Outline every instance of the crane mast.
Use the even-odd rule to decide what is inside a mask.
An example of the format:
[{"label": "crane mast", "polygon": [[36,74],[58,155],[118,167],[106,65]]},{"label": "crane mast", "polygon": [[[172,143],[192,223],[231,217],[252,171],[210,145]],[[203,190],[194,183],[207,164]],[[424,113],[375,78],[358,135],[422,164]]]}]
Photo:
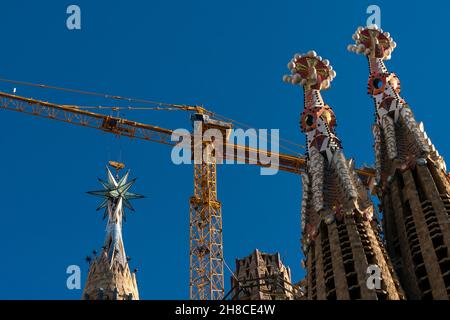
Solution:
[{"label": "crane mast", "polygon": [[[194,128],[194,136],[200,136],[200,139],[194,137],[194,141],[199,141],[199,146],[194,146],[194,153],[196,147],[200,147],[201,157],[194,156],[194,194],[190,199],[190,300],[219,300],[224,298],[223,240],[222,233],[222,219],[221,204],[217,197],[217,161],[222,148],[218,147],[225,145],[231,124],[224,122],[210,119],[208,115],[197,113],[191,117]],[[218,129],[223,140],[219,144],[211,139],[206,137],[205,132],[211,129]]]}]

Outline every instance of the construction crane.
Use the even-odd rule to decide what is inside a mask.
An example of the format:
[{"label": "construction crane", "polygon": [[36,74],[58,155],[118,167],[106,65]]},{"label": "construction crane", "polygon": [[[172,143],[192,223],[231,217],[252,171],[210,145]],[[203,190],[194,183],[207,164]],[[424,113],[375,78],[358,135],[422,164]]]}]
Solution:
[{"label": "construction crane", "polygon": [[[194,194],[190,199],[190,298],[195,300],[214,299],[222,299],[224,294],[223,252],[221,203],[217,200],[217,191],[216,170],[217,160],[214,153],[208,161],[194,162]],[[122,136],[150,141],[175,146],[178,141],[172,141],[171,137],[178,135],[174,131],[156,126],[92,112],[73,106],[61,105],[37,100],[0,92],[0,108],[24,113],[40,117],[61,121],[80,126],[92,128]],[[226,136],[226,130],[231,128],[231,124],[221,121],[214,120],[209,117],[211,113],[201,107],[193,106],[181,106],[182,110],[195,112],[192,116],[193,124],[201,122],[202,134],[207,130],[213,128],[221,130]],[[223,158],[264,166],[268,166],[259,161],[254,150],[250,147],[233,144],[229,146],[225,142]],[[279,163],[277,169],[284,171],[300,174],[304,168],[305,158],[283,154],[271,154],[279,157]],[[204,150],[211,147],[212,141],[204,141],[200,138],[202,155]],[[196,141],[194,136],[190,141]]]},{"label": "construction crane", "polygon": [[[210,158],[194,164],[194,194],[190,199],[190,298],[197,300],[215,300],[222,299],[224,295],[224,285],[222,227],[221,203],[217,200],[217,191],[216,170],[217,160],[216,153],[213,151]],[[92,112],[80,107],[56,104],[6,93],[0,91],[0,109],[5,109],[95,129],[121,136],[140,139],[175,146],[177,142],[170,137],[180,135],[169,129],[120,118]],[[209,118],[214,114],[200,106],[176,106],[177,109],[194,112],[191,119],[194,123],[194,135],[195,131],[195,123],[201,123],[203,131],[213,128],[218,129],[226,134],[226,130],[230,128],[232,124]],[[225,141],[223,151],[223,158],[264,167],[268,165],[259,160],[254,149]],[[280,163],[271,165],[276,169],[297,174],[302,174],[306,162],[305,157],[280,153],[267,152],[272,156],[278,157]],[[374,175],[373,169],[365,168],[357,171],[359,175],[367,185],[371,185]],[[213,147],[214,141],[201,141],[201,155],[205,149]]]}]

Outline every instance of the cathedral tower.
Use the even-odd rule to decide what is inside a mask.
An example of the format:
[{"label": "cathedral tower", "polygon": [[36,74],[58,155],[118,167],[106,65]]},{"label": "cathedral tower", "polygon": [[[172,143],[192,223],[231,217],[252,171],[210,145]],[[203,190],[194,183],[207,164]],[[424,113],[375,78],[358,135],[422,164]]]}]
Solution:
[{"label": "cathedral tower", "polygon": [[[361,299],[373,300],[380,299],[402,299],[403,295],[378,233],[378,226],[373,217],[373,204],[355,170],[353,162],[345,157],[339,140],[335,133],[336,120],[333,110],[322,99],[321,90],[329,88],[335,73],[327,60],[323,60],[313,50],[306,55],[295,55],[288,65],[292,74],[284,77],[284,81],[304,87],[304,108],[300,122],[301,129],[306,135],[306,154],[307,160],[306,173],[302,175],[303,182],[302,219],[302,241],[307,273],[306,290],[307,298],[311,300],[338,299],[338,300]],[[378,288],[368,285],[368,268],[375,265],[383,278]]]},{"label": "cathedral tower", "polygon": [[375,122],[373,126],[374,144],[377,178],[377,190],[384,216],[383,223],[387,248],[408,298],[415,299],[448,299],[450,295],[450,226],[449,222],[450,204],[450,185],[444,161],[424,131],[423,124],[417,123],[408,104],[400,95],[400,82],[398,77],[386,68],[384,61],[389,59],[396,45],[388,33],[375,26],[364,28],[360,27],[353,36],[356,43],[348,46],[349,50],[367,56],[370,74],[368,84],[368,93],[373,97],[375,105]]},{"label": "cathedral tower", "polygon": [[271,254],[264,253],[256,249],[252,254],[242,259],[236,259],[236,272],[231,278],[231,284],[232,290],[231,295],[231,299],[236,300],[294,300],[296,291],[291,282],[291,273],[289,268],[282,263],[279,253]]},{"label": "cathedral tower", "polygon": [[[124,206],[134,212],[134,210],[129,200],[134,199],[143,198],[143,196],[129,192],[130,187],[134,184],[136,178],[128,182],[129,171],[121,178],[117,175],[115,178],[107,166],[107,181],[99,180],[105,190],[88,192],[90,194],[104,199],[97,210],[105,208],[103,219],[108,218],[105,241],[101,253],[91,261],[88,276],[83,293],[82,299],[91,300],[138,300],[139,297],[135,274],[130,272],[128,261],[125,251],[122,236],[122,223],[125,219]],[[114,162],[109,163],[118,170],[123,168],[123,164]]]}]

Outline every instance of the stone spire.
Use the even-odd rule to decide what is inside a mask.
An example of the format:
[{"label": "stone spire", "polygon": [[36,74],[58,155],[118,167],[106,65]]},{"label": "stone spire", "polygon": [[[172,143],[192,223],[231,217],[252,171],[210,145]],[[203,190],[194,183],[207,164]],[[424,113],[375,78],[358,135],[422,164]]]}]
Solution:
[{"label": "stone spire", "polygon": [[448,299],[450,295],[450,226],[449,222],[450,204],[450,185],[444,160],[439,154],[424,130],[422,123],[417,123],[409,105],[400,95],[400,79],[393,73],[389,72],[383,61],[390,59],[396,44],[388,33],[374,25],[366,28],[359,27],[353,36],[354,44],[348,46],[349,51],[365,55],[369,63],[368,93],[373,97],[375,104],[375,121],[373,128],[378,194],[384,215],[383,223],[388,250],[408,297],[414,299]]},{"label": "stone spire", "polygon": [[103,219],[108,218],[105,241],[100,255],[95,257],[91,263],[88,276],[84,290],[82,299],[99,300],[137,300],[139,297],[135,274],[130,272],[128,263],[128,259],[125,252],[122,235],[122,222],[126,220],[125,215],[124,206],[134,212],[134,210],[129,200],[134,199],[143,198],[143,196],[129,192],[136,179],[134,179],[128,182],[129,170],[120,180],[118,174],[115,178],[107,166],[107,181],[99,180],[105,190],[87,192],[104,200],[96,210],[105,209]]},{"label": "stone spire", "polygon": [[[354,170],[353,160],[347,160],[344,155],[340,141],[335,132],[336,120],[333,110],[324,101],[321,95],[321,90],[328,89],[335,74],[328,60],[324,60],[311,50],[307,55],[295,55],[288,65],[292,75],[284,76],[284,81],[304,87],[304,109],[301,116],[300,125],[302,132],[306,133],[307,157],[306,172],[303,176],[302,225],[302,235],[303,251],[306,258],[307,280],[306,288],[308,299],[402,299],[402,293],[378,233],[378,227],[373,218],[373,205],[361,181]],[[382,282],[378,289],[370,289],[367,283],[369,265],[376,265],[382,276]]]}]

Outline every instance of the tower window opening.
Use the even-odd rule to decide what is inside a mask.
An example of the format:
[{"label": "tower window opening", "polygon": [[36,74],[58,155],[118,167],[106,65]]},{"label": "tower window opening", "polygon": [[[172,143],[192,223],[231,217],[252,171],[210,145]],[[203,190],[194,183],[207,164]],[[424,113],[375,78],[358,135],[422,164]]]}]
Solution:
[{"label": "tower window opening", "polygon": [[372,82],[375,89],[381,89],[383,84],[383,81],[379,78],[374,78]]}]

